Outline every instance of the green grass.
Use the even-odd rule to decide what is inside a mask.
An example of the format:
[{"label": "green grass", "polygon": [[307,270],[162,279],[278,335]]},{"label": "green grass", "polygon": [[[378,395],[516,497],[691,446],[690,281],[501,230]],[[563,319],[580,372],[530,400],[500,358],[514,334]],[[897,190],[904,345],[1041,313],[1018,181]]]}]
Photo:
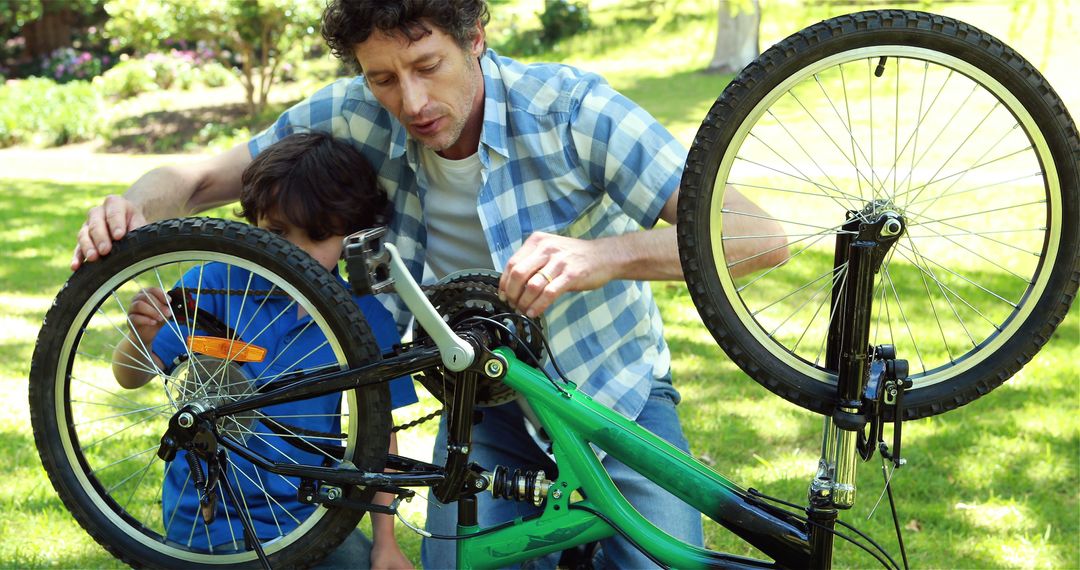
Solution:
[{"label": "green grass", "polygon": [[[1075,368],[1080,359],[1080,310],[1076,305],[1044,350],[1017,376],[990,395],[949,414],[905,425],[905,454],[910,462],[893,478],[912,568],[1080,568],[1080,419],[1080,381]],[[59,502],[36,456],[27,409],[27,379],[35,336],[51,300],[67,276],[73,238],[87,210],[106,194],[123,192],[124,182],[151,165],[154,157],[142,157],[130,171],[114,170],[123,160],[113,156],[105,169],[82,164],[83,171],[55,157],[36,162],[21,159],[5,161],[0,186],[0,236],[5,246],[0,270],[0,448],[7,456],[0,471],[0,568],[77,567],[121,567],[78,526]],[[747,378],[722,354],[700,322],[684,285],[655,284],[672,350],[675,381],[684,398],[679,410],[694,452],[737,483],[800,503],[817,461],[821,419],[780,400]],[[698,74],[711,55],[713,22],[702,15],[713,2],[680,2],[676,13],[650,20],[647,13],[615,10],[616,2],[593,0],[598,30],[533,59],[566,61],[600,73],[631,98],[641,103],[683,142],[690,143],[699,122],[730,77]],[[1070,66],[1076,23],[1060,2],[1022,4],[1018,15],[1006,1],[977,4],[947,4],[942,11],[965,19],[1009,41],[1042,69],[1071,108],[1080,100],[1080,83]],[[843,516],[895,551],[887,505],[882,504],[869,522],[865,520],[882,488],[879,466],[871,462],[860,467],[858,505]],[[792,3],[768,1],[761,39],[764,47],[802,26],[843,11],[845,7],[795,9]],[[708,547],[753,555],[746,547],[717,526],[706,524]],[[419,459],[430,453],[431,423],[403,437],[403,448]],[[855,548],[840,544],[837,567],[872,567],[872,560]],[[419,537],[401,528],[397,534],[409,556],[419,562]],[[418,406],[398,413],[398,424],[436,409],[437,403],[427,398]],[[407,518],[422,524],[423,500],[407,505]]]}]

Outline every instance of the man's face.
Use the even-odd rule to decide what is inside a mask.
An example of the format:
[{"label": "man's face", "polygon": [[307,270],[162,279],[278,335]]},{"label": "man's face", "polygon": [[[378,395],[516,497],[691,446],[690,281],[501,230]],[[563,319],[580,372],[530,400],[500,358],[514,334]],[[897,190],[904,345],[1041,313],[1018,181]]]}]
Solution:
[{"label": "man's face", "polygon": [[483,114],[483,84],[478,58],[483,49],[483,28],[466,51],[450,36],[438,28],[428,25],[433,32],[412,43],[400,32],[388,33],[377,31],[355,48],[354,53],[363,70],[369,87],[382,105],[397,118],[413,137],[429,148],[448,158],[459,159],[473,154],[478,146]]}]

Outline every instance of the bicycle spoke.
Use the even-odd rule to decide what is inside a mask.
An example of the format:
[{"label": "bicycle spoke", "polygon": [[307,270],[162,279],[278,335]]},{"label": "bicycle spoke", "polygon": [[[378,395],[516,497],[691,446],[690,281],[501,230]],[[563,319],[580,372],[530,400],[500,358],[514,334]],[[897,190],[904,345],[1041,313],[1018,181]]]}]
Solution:
[{"label": "bicycle spoke", "polygon": [[[828,188],[836,189],[837,193],[844,195],[839,190],[839,186],[825,171],[820,165],[791,132],[783,122],[770,111],[768,111],[769,116],[774,120],[817,169],[820,173],[824,175],[829,184]],[[804,173],[797,167],[791,163],[763,140],[758,137],[752,132],[748,134],[757,140],[793,168],[801,175],[809,179],[809,176]],[[833,198],[837,205],[845,209],[853,209],[852,203],[843,204],[838,200]],[[823,186],[815,184],[819,188]]]},{"label": "bicycle spoke", "polygon": [[[943,327],[929,286],[927,283],[926,272],[920,272],[920,282],[922,283],[929,307],[938,331],[941,337],[942,345],[946,350],[950,362],[954,362],[955,358],[952,353],[947,336]],[[916,257],[913,261],[916,265],[922,267],[919,263],[919,256],[917,252],[914,252]],[[938,282],[935,276],[931,276],[935,282]]]},{"label": "bicycle spoke", "polygon": [[[303,522],[295,516],[276,499],[264,490],[263,495],[269,502],[281,509],[281,511],[292,519],[294,523],[299,524]],[[239,473],[253,485],[257,485],[253,479],[241,469],[237,469],[235,465],[230,460],[230,466],[233,468],[234,476],[238,484],[234,490],[240,489],[239,479],[235,477],[235,473]],[[242,499],[244,499],[245,508],[248,509],[248,519],[250,520],[250,507],[247,507],[247,503],[243,493],[238,493]],[[297,489],[294,483],[292,488]],[[283,476],[282,479],[289,480]]]},{"label": "bicycle spoke", "polygon": [[[957,246],[998,269],[1022,281],[1028,285],[1032,284],[1030,279],[1019,275],[1010,269],[953,239],[949,236],[937,232],[930,226],[922,226],[934,235],[925,237],[939,237]],[[981,234],[989,232],[966,232],[963,234],[955,234],[960,236],[981,237],[985,237]],[[1038,258],[1037,253],[1024,250],[1017,247],[1011,246],[1018,250]],[[909,240],[914,239],[910,234],[906,235]]]},{"label": "bicycle spoke", "polygon": [[[162,404],[155,406],[145,407],[141,409],[129,411],[81,422],[74,422],[70,425],[73,427],[81,427],[100,422],[133,415],[152,410],[157,410],[165,408],[172,408],[171,404]],[[160,416],[167,415],[167,414],[156,413],[152,415]]]},{"label": "bicycle spoke", "polygon": [[[816,321],[821,309],[829,304],[828,300],[818,304],[814,312],[811,316],[799,337],[793,345],[790,350],[794,353],[798,354],[798,348],[815,321]],[[825,286],[830,286],[830,293],[837,285],[836,281],[840,276],[839,274],[835,274],[833,278]],[[817,293],[815,293],[816,298]]]},{"label": "bicycle spoke", "polygon": [[112,467],[128,461],[137,457],[157,450],[159,446],[153,446],[120,459],[103,466],[95,468],[87,472],[90,475],[96,475]]},{"label": "bicycle spoke", "polygon": [[854,147],[867,163],[870,168],[871,174],[871,178],[867,178],[865,174],[860,170],[857,164],[857,160],[851,160],[838,144],[813,114],[791,90],[787,94],[792,97],[805,112],[808,116],[829,140],[840,153],[855,169],[856,173],[856,177],[859,182],[860,195],[859,202],[866,201],[862,194],[861,180],[865,180],[870,188],[873,196],[877,194],[876,185],[876,181],[872,178],[876,177],[871,164],[849,127],[848,133]]},{"label": "bicycle spoke", "polygon": [[[265,367],[260,375],[253,379],[253,384],[258,384],[265,378],[267,373],[274,368],[274,366],[282,356],[290,352],[292,347],[308,330],[314,323],[314,321],[308,321],[299,331],[295,332],[290,340],[275,356]],[[290,364],[282,368],[275,374],[280,375],[286,374],[305,360],[317,352],[322,348],[330,344],[326,341],[320,344],[295,360]]]},{"label": "bicycle spoke", "polygon": [[[774,191],[816,198],[822,198],[836,201],[836,197],[832,195],[819,192],[808,192],[790,189],[737,182],[728,182],[728,184],[734,187],[741,187]],[[852,196],[850,193],[840,192],[840,196],[862,201],[858,197]]]},{"label": "bicycle spoke", "polygon": [[[930,152],[931,148],[935,145],[942,135],[949,131],[949,127],[959,114],[953,112],[938,133],[926,148],[923,153],[914,162],[911,169],[905,179],[901,180],[900,185],[907,181],[907,178],[911,176],[915,171],[916,167],[925,159]],[[978,86],[976,84],[957,108],[962,109],[966,105],[968,101],[974,94]]]},{"label": "bicycle spoke", "polygon": [[[790,312],[790,314],[769,333],[769,337],[775,339],[776,334],[779,330],[782,327],[804,307],[819,297],[823,291],[830,287],[832,280],[825,280],[820,287],[808,298]],[[820,303],[814,313],[815,317],[820,310],[821,306],[826,303]],[[791,348],[793,353],[798,343],[796,342],[796,345]],[[803,335],[809,326],[803,328]],[[801,340],[802,335],[799,336]]]},{"label": "bicycle spoke", "polygon": [[[306,436],[298,434],[287,426],[284,425],[279,422],[273,422],[276,424],[291,437],[306,441]],[[332,461],[337,462],[338,459],[331,455],[320,449],[316,448],[317,453]],[[263,412],[256,410],[255,414],[263,419],[263,421],[274,421],[273,417],[268,416]],[[294,463],[298,463],[290,457],[286,455],[275,447],[274,449],[291,460]],[[248,429],[249,433],[258,437],[257,433],[252,430]],[[265,442],[268,441],[264,438],[260,438]]]},{"label": "bicycle spoke", "polygon": [[[985,185],[954,192],[948,195],[951,199],[960,195],[996,187],[998,186],[1010,184],[1031,178],[1044,176],[1042,172],[1037,172],[1030,174],[1021,176]],[[939,198],[935,197],[916,201],[908,202],[905,206],[909,209],[914,206],[935,201]],[[919,210],[921,215],[924,210]]]},{"label": "bicycle spoke", "polygon": [[[965,304],[966,307],[979,316],[998,332],[1002,330],[999,324],[985,315],[976,307],[968,301],[960,294],[941,281],[937,281],[937,284],[942,287],[951,294],[958,300]],[[926,273],[927,271],[923,266],[916,264],[914,260],[898,250],[901,256],[920,271]]]},{"label": "bicycle spoke", "polygon": [[[257,468],[254,473],[258,481],[257,486],[262,492],[268,503],[269,503],[270,496],[267,492],[261,476],[260,472]],[[271,517],[277,530],[278,536],[284,536],[284,532],[273,508],[269,509]],[[296,517],[292,517],[295,521],[300,522]]]},{"label": "bicycle spoke", "polygon": [[[933,174],[930,178],[933,182],[937,177],[960,151],[971,139],[995,110],[999,107],[997,102],[995,105],[965,138]],[[977,164],[997,147],[1011,133],[1007,132],[977,158],[973,162]],[[970,172],[971,167],[962,171],[960,176],[956,177],[955,179],[939,196],[947,195],[949,191],[958,182],[963,179],[963,176]],[[930,185],[928,182],[910,201],[916,201]],[[936,202],[935,200],[925,207],[920,213],[924,212]],[[1013,129],[1017,128],[1020,125],[1015,125]]]},{"label": "bicycle spoke", "polygon": [[913,330],[905,312],[895,285],[887,267],[882,270],[884,275],[893,294],[893,298],[902,321],[914,348],[921,367],[925,373],[926,369],[921,352],[919,348],[919,344],[915,339]]},{"label": "bicycle spoke", "polygon": [[[171,533],[172,527],[178,513],[180,505],[180,501],[177,501],[173,506],[171,511],[167,519],[163,517],[164,535],[167,536]],[[188,486],[192,481],[192,477],[189,470],[178,494],[179,497],[183,497],[187,490]]]},{"label": "bicycle spoke", "polygon": [[783,295],[783,296],[761,307],[755,309],[751,311],[751,316],[756,316],[762,312],[797,294],[803,290],[809,287],[831,275],[834,271],[830,270],[817,276],[812,280]]},{"label": "bicycle spoke", "polygon": [[[977,343],[966,324],[949,297],[943,284],[928,267],[926,271],[921,272],[923,284],[928,288],[926,281],[927,276],[930,277],[953,313],[955,318],[968,337],[973,349]],[[917,261],[924,258],[918,250],[917,246],[910,239],[908,242],[909,246]],[[943,343],[948,350],[948,342],[945,336],[944,330],[942,330]],[[950,360],[954,359],[953,358],[950,351]],[[923,264],[917,264],[921,269]],[[939,323],[939,329],[941,328]]]},{"label": "bicycle spoke", "polygon": [[[841,291],[846,286],[848,275],[848,263],[843,264],[832,271],[836,274],[831,281],[836,286],[838,280]],[[826,330],[831,329],[839,317],[839,303],[841,298],[838,294],[830,305],[830,312],[829,317],[826,323]],[[821,336],[819,347],[814,359],[814,364],[818,366],[824,366],[822,359],[826,348],[828,336],[826,334]]]}]

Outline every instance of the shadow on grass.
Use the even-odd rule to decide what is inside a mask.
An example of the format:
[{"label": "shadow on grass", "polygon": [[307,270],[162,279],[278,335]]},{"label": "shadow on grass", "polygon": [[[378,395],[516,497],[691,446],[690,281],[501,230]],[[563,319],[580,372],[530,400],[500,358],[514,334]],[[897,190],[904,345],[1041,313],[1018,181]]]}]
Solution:
[{"label": "shadow on grass", "polygon": [[158,110],[124,118],[113,124],[106,148],[107,152],[122,153],[172,153],[198,150],[220,137],[233,137],[244,128],[253,133],[266,127],[285,110],[298,101],[268,104],[256,117],[249,116],[245,104],[235,103],[178,110]]},{"label": "shadow on grass", "polygon": [[103,184],[71,184],[26,180],[0,180],[0,217],[4,222],[0,235],[5,246],[4,254],[0,260],[0,291],[6,294],[54,295],[70,274],[69,265],[79,229],[85,220],[87,210],[100,202],[106,194],[123,192],[124,186]]}]

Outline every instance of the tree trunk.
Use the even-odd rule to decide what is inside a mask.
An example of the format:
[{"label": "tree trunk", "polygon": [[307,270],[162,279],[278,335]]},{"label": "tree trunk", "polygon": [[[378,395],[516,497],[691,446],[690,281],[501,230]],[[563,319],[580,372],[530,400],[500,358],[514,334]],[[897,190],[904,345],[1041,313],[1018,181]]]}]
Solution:
[{"label": "tree trunk", "polygon": [[719,12],[716,44],[713,58],[706,71],[718,73],[735,73],[739,71],[759,55],[759,30],[761,14],[759,0],[719,0]]},{"label": "tree trunk", "polygon": [[57,49],[71,45],[74,24],[76,20],[75,14],[69,9],[65,8],[45,11],[40,18],[26,24],[20,32],[26,43],[26,55],[34,59],[46,56]]}]

